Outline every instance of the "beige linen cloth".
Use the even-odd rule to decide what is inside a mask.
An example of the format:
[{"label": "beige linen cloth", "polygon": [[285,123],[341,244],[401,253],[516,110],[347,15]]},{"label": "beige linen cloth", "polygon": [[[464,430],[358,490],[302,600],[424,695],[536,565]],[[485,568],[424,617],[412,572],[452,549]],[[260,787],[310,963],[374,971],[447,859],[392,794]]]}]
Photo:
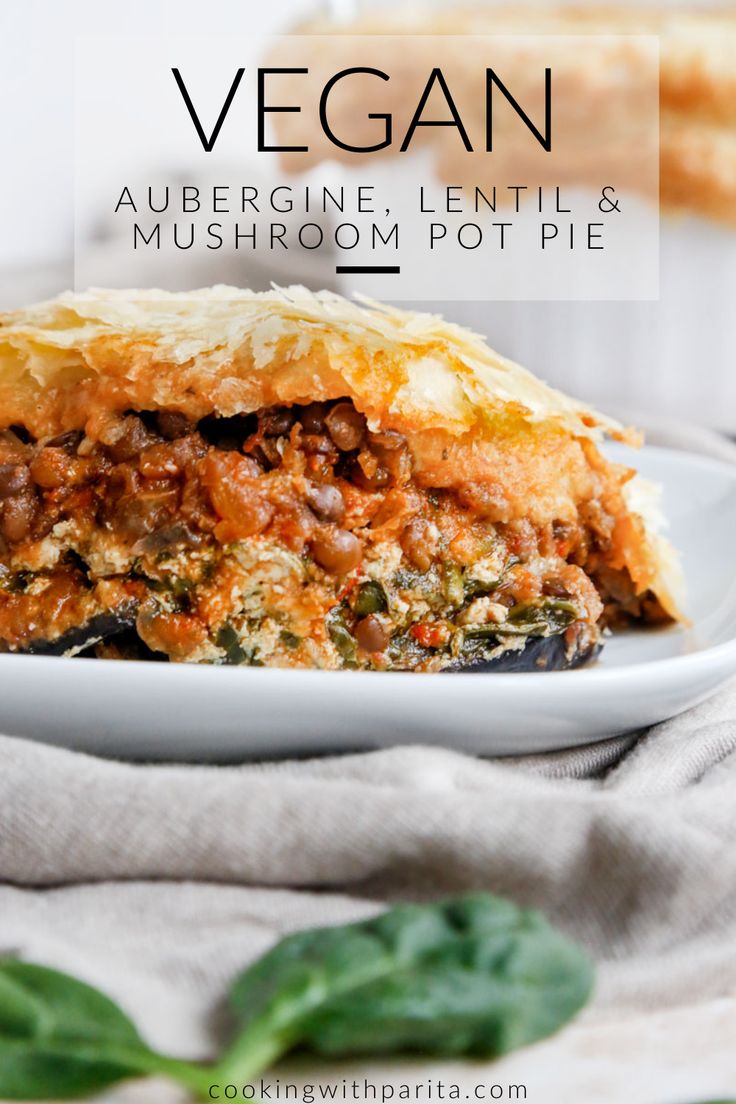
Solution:
[{"label": "beige linen cloth", "polygon": [[[568,752],[511,761],[480,760],[451,751],[417,747],[307,761],[225,767],[129,765],[0,737],[0,950],[66,969],[100,986],[129,1010],[150,1042],[181,1056],[207,1057],[224,1029],[223,998],[231,978],[281,934],[302,926],[340,922],[371,914],[387,902],[486,889],[545,910],[552,921],[587,944],[599,964],[596,997],[575,1023],[554,1038],[494,1063],[406,1061],[317,1065],[287,1063],[278,1071],[282,1081],[331,1084],[367,1078],[375,1086],[410,1084],[416,1101],[436,1100],[426,1082],[458,1083],[471,1100],[475,1085],[523,1085],[532,1104],[684,1104],[736,1095],[736,683],[709,702],[647,732]],[[103,1098],[129,1104],[170,1104],[183,1096],[161,1081],[116,1088]],[[677,434],[670,441],[736,460],[736,448],[707,434]]]}]

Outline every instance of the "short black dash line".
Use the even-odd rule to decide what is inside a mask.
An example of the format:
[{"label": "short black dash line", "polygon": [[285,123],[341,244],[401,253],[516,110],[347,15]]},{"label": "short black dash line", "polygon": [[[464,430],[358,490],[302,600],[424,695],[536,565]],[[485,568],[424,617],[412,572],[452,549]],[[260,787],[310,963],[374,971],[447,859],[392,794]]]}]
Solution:
[{"label": "short black dash line", "polygon": [[336,274],[400,274],[400,266],[357,266],[346,265],[344,266],[336,266]]}]

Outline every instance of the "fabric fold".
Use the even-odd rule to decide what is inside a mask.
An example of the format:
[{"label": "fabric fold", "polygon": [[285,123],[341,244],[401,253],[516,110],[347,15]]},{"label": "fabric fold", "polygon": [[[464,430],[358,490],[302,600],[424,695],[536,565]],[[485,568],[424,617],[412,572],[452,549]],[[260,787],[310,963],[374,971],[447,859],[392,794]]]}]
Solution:
[{"label": "fabric fold", "polygon": [[[636,960],[640,999],[685,999],[691,983],[712,997],[736,989],[736,962],[729,950],[736,942],[736,688],[734,683],[709,703],[649,731],[607,776],[583,782],[541,774],[520,763],[483,761],[447,750],[413,747],[334,759],[234,767],[129,765],[7,738],[0,739],[0,878],[19,887],[64,887],[82,883],[174,881],[347,894],[364,902],[427,897],[484,888],[541,909],[625,977]],[[693,978],[693,961],[704,963],[701,976]]]}]

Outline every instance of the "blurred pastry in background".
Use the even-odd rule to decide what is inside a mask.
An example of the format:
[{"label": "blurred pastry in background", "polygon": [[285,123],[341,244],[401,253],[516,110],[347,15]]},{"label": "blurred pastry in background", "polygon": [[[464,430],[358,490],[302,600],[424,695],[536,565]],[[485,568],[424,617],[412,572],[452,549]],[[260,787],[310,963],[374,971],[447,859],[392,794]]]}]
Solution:
[{"label": "blurred pastry in background", "polygon": [[[453,83],[453,97],[479,105],[473,82],[486,63],[487,47],[470,36],[501,35],[601,36],[597,49],[587,40],[585,50],[553,48],[555,63],[556,126],[565,128],[565,151],[553,163],[539,155],[532,161],[514,159],[503,167],[494,149],[494,177],[528,169],[541,181],[552,177],[590,183],[591,165],[584,156],[586,137],[597,131],[593,163],[599,178],[609,168],[628,166],[628,179],[620,180],[640,193],[650,191],[649,177],[637,178],[642,136],[634,127],[631,105],[640,94],[651,57],[640,35],[658,35],[660,46],[659,86],[660,110],[660,202],[665,210],[694,213],[733,224],[736,220],[736,10],[686,10],[628,7],[480,6],[428,8],[417,6],[371,11],[338,23],[328,17],[313,19],[294,30],[305,35],[414,35],[410,51],[388,38],[382,46],[381,66],[393,76],[385,91],[397,110],[405,103],[406,81],[424,76],[438,63],[436,39],[426,38],[426,49],[422,50],[422,36],[446,36],[447,63],[466,76],[465,92]],[[455,183],[472,164],[458,148],[453,128],[429,129],[441,178]],[[531,45],[526,43],[517,53],[516,88],[528,69]],[[322,37],[314,50],[316,64],[327,63],[325,52],[339,48]],[[296,124],[294,115],[273,116],[278,132],[284,134]],[[504,71],[508,73],[510,44],[504,50]],[[607,163],[600,158],[603,148],[608,147]],[[577,150],[572,146],[572,134],[578,134]],[[628,131],[619,129],[624,117]],[[455,43],[452,36],[468,36]]]}]

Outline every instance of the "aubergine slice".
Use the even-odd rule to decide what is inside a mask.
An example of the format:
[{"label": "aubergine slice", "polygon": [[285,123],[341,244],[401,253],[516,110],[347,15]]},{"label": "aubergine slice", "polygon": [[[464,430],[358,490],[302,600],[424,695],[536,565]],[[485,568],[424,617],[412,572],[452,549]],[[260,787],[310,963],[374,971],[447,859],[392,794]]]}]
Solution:
[{"label": "aubergine slice", "polygon": [[18,650],[24,654],[55,656],[65,656],[76,655],[95,644],[109,640],[134,627],[137,607],[135,603],[124,607],[95,615],[82,625],[69,629],[53,640],[39,638],[30,642],[25,648]]},{"label": "aubergine slice", "polygon": [[586,641],[579,636],[570,650],[566,644],[563,633],[546,636],[528,637],[522,649],[509,650],[493,658],[488,658],[480,651],[462,657],[443,670],[453,672],[484,673],[547,671],[557,671],[578,668],[595,661],[602,648],[602,643]]},{"label": "aubergine slice", "polygon": [[[447,669],[457,671],[482,672],[510,672],[557,671],[581,667],[592,662],[600,652],[602,644],[594,629],[579,620],[580,613],[576,605],[568,600],[547,598],[541,602],[521,603],[511,609],[501,632],[488,624],[470,628],[467,633],[464,650],[459,658]],[[504,643],[509,644],[509,636],[524,639],[523,647],[509,649],[492,656]],[[573,640],[568,640],[568,629],[573,629]]]}]

